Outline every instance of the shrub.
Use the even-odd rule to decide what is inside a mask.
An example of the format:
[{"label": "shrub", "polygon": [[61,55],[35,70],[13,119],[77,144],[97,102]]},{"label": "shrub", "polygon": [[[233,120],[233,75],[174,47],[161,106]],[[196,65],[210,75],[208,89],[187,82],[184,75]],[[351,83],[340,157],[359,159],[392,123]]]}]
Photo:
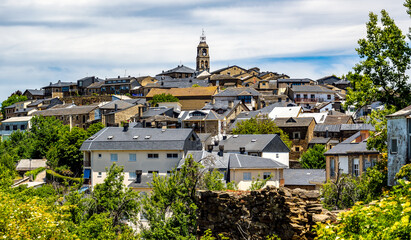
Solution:
[{"label": "shrub", "polygon": [[28,176],[32,175],[33,179],[35,179],[38,174],[46,169],[45,167],[41,167],[27,172],[23,175]]},{"label": "shrub", "polygon": [[55,181],[61,183],[62,183],[66,182],[70,184],[77,183],[82,183],[83,179],[81,178],[75,178],[61,175],[51,170],[46,170],[46,177],[48,180]]}]

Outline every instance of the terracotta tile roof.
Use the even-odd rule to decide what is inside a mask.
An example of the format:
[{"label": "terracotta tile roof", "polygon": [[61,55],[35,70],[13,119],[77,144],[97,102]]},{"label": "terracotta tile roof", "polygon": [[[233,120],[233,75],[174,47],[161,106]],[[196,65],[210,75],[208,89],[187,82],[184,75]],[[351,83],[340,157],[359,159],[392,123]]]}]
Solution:
[{"label": "terracotta tile roof", "polygon": [[147,94],[146,98],[151,98],[155,95],[164,93],[166,94],[170,94],[178,98],[178,97],[193,96],[210,96],[214,95],[217,91],[217,87],[213,86],[214,87],[203,87],[185,88],[181,88],[161,89],[153,89]]}]

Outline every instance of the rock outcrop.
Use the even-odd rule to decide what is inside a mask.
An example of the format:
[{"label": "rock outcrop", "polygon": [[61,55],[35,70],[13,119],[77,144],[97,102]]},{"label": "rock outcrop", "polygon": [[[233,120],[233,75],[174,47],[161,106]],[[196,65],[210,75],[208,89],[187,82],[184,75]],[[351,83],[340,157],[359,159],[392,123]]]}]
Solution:
[{"label": "rock outcrop", "polygon": [[282,239],[313,239],[315,236],[312,229],[316,222],[324,222],[328,220],[335,221],[335,215],[325,209],[323,209],[319,200],[319,195],[318,191],[310,191],[299,189],[293,189],[268,187],[262,190],[256,191],[202,191],[199,193],[198,206],[199,216],[198,223],[200,236],[206,229],[211,229],[214,235],[221,233],[232,239],[266,239],[266,237],[275,234]]}]

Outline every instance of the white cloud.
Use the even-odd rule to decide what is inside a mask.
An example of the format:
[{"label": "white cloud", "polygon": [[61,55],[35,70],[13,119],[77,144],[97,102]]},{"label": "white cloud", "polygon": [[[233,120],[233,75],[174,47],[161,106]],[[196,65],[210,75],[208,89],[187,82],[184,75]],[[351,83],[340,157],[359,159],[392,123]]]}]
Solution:
[{"label": "white cloud", "polygon": [[[229,1],[212,0],[208,1],[168,0],[153,1],[107,0],[62,0],[58,1],[46,0],[7,0],[0,3],[2,14],[0,18],[0,65],[0,101],[8,96],[13,89],[38,88],[56,80],[74,81],[87,75],[96,75],[100,77],[111,77],[124,74],[124,69],[127,69],[127,75],[152,75],[181,63],[195,68],[195,50],[198,43],[201,28],[205,28],[211,56],[211,65],[214,69],[227,64],[248,64],[267,70],[283,72],[291,76],[317,78],[323,75],[335,74],[340,75],[346,73],[355,62],[338,56],[354,55],[358,39],[365,36],[365,25],[370,11],[379,12],[383,7],[387,10],[404,32],[408,31],[409,19],[401,2],[396,3],[386,0],[373,1],[337,0]],[[304,61],[297,60],[281,62],[271,59],[284,58],[300,58],[306,56],[331,56],[329,64],[308,59]]]}]

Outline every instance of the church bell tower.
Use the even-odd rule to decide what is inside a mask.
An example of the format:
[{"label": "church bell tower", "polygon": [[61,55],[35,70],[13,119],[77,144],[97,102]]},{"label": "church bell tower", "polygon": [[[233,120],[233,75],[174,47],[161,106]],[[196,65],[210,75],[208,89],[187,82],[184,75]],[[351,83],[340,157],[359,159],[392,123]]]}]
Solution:
[{"label": "church bell tower", "polygon": [[210,63],[209,48],[206,42],[206,37],[203,29],[202,34],[200,37],[200,42],[198,46],[197,47],[196,69],[198,71],[203,71],[205,70],[209,72],[210,70]]}]

